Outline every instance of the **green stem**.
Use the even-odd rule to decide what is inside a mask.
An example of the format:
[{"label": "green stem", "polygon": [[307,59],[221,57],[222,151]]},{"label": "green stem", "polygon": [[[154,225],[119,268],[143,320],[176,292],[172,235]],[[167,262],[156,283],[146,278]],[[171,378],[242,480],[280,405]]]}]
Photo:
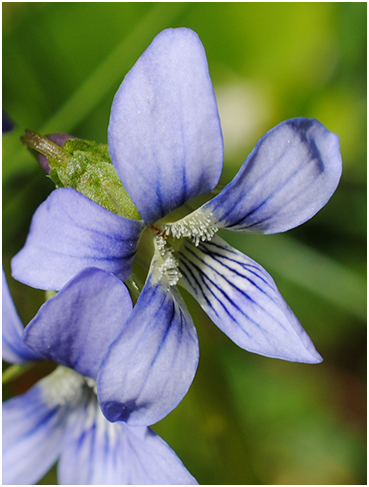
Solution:
[{"label": "green stem", "polygon": [[26,129],[25,131],[25,135],[21,137],[21,141],[30,149],[32,149],[55,161],[60,164],[66,163],[72,157],[59,146],[48,139],[33,131]]},{"label": "green stem", "polygon": [[26,372],[35,365],[34,364],[33,362],[26,362],[28,363],[20,364],[14,364],[8,367],[2,374],[2,383],[4,384],[11,381],[15,379]]}]

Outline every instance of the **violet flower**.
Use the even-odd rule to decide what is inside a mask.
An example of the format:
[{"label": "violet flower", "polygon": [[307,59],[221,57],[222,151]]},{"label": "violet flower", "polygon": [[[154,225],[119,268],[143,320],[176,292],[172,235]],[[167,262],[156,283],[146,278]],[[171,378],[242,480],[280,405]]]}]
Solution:
[{"label": "violet flower", "polygon": [[156,37],[124,79],[113,101],[108,134],[109,150],[115,169],[144,221],[130,220],[111,213],[70,188],[57,189],[35,213],[26,245],[12,262],[14,278],[34,287],[60,289],[69,278],[89,264],[114,273],[124,281],[129,277],[141,234],[154,243],[154,254],[144,288],[128,320],[104,357],[98,379],[98,398],[104,414],[112,421],[123,420],[132,425],[151,424],[163,418],[180,402],[192,382],[198,362],[198,343],[195,327],[175,285],[182,285],[195,297],[217,326],[239,346],[254,353],[297,362],[316,363],[322,360],[308,336],[280,294],[272,278],[260,265],[230,246],[215,234],[219,229],[263,233],[284,232],[308,220],[326,204],[338,185],[342,166],[338,137],[314,119],[296,118],[283,122],[264,135],[244,162],[237,176],[216,196],[192,213],[177,221],[171,220],[170,213],[184,205],[196,196],[212,191],[217,184],[222,170],[223,152],[222,132],[204,49],[197,35],[187,28],[166,29]]},{"label": "violet flower", "polygon": [[90,268],[81,272],[56,295],[45,303],[23,332],[26,341],[22,342],[23,326],[14,307],[3,272],[3,359],[11,363],[24,363],[29,361],[49,359],[61,364],[49,375],[39,381],[25,393],[3,403],[2,417],[3,421],[2,466],[4,484],[31,484],[37,482],[58,459],[58,479],[60,484],[76,485],[83,484],[117,485],[128,484],[197,484],[196,480],[192,477],[175,454],[163,440],[147,427],[131,427],[122,422],[110,423],[103,416],[97,401],[95,380],[103,354],[132,308],[130,297],[123,283],[114,276],[98,269]]}]

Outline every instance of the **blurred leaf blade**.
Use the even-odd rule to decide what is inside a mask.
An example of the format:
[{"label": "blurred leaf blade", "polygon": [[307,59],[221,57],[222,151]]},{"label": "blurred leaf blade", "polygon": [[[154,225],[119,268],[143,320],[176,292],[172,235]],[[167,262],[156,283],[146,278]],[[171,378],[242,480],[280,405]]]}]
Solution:
[{"label": "blurred leaf blade", "polygon": [[[149,12],[132,30],[123,40],[106,58],[60,108],[54,115],[39,128],[33,128],[42,134],[57,132],[72,133],[75,126],[82,121],[110,90],[116,86],[118,88],[123,76],[156,34],[183,12],[188,5],[181,2],[170,3],[168,8],[166,4],[160,3],[153,4]],[[32,165],[24,166],[24,150],[19,150],[13,157],[11,166],[7,165],[3,168],[3,177],[7,177],[8,167],[13,173],[20,169],[24,171],[31,170]]]}]

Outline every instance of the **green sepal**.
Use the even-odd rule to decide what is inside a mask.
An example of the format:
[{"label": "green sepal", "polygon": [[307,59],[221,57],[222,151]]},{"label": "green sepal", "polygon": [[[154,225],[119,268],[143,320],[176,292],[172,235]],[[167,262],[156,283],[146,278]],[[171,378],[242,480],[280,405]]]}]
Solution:
[{"label": "green sepal", "polygon": [[100,205],[121,216],[132,219],[140,220],[141,218],[138,212],[118,176],[111,161],[107,144],[99,144],[79,139],[67,139],[62,148],[34,131],[26,130],[25,136],[21,137],[22,142],[33,152],[37,151],[48,158],[50,169],[49,176],[57,187],[71,187]]},{"label": "green sepal", "polygon": [[48,158],[50,167],[50,173],[48,176],[54,183],[57,189],[58,188],[64,187],[63,183],[60,180],[57,172],[54,168],[50,161],[52,159]]},{"label": "green sepal", "polygon": [[98,144],[94,142],[89,142],[79,139],[68,139],[63,146],[63,150],[71,155],[66,164],[58,164],[52,159],[49,160],[51,170],[50,177],[52,177],[55,183],[59,182],[65,187],[72,187],[92,200],[111,211],[121,216],[133,219],[141,219],[139,214],[128,194],[122,184],[115,170],[110,157],[107,144]]}]

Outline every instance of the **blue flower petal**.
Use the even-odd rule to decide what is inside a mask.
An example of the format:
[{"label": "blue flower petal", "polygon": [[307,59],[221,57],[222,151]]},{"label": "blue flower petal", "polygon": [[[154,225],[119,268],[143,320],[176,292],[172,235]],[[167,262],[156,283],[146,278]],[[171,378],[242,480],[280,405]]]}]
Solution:
[{"label": "blue flower petal", "polygon": [[109,149],[113,163],[126,189],[146,224],[151,224],[197,195],[211,191],[218,182],[222,170],[223,150],[222,136],[216,103],[210,78],[204,49],[196,33],[186,28],[164,30],[158,34],[125,78],[115,96],[112,107],[108,133]]},{"label": "blue flower petal", "polygon": [[212,211],[220,226],[228,229],[262,233],[275,233],[288,230],[308,220],[325,205],[337,187],[341,175],[342,167],[338,136],[328,131],[321,123],[313,119],[297,118],[283,122],[271,130],[260,140],[246,160],[236,177],[215,198],[203,206]]},{"label": "blue flower petal", "polygon": [[68,407],[55,404],[50,404],[45,400],[44,391],[49,378],[46,378],[23,395],[11,399],[3,404],[2,415],[2,432],[3,436],[2,449],[2,478],[3,484],[14,484],[21,485],[34,484],[48,471],[58,458],[61,450],[61,442],[66,422]]},{"label": "blue flower petal", "polygon": [[134,257],[143,226],[142,222],[123,218],[109,211],[71,188],[62,188],[52,192],[45,202],[40,205],[33,217],[29,234],[25,246],[12,260],[12,272],[14,278],[26,284],[36,288],[52,290],[60,290],[73,276],[86,267],[97,267],[116,274],[120,279],[125,280],[130,276]]},{"label": "blue flower petal", "polygon": [[299,362],[317,363],[322,360],[310,339],[280,294],[271,276],[258,264],[240,252],[228,245],[218,237],[214,237],[211,242],[201,243],[196,247],[188,241],[184,243],[179,253],[180,271],[183,277],[179,282],[194,296],[216,325],[238,345],[249,351],[270,357]]},{"label": "blue flower petal", "polygon": [[42,305],[36,316],[27,326],[24,333],[24,339],[26,344],[46,358],[63,365],[67,366],[80,373],[96,379],[100,364],[109,346],[118,334],[132,310],[132,303],[127,288],[117,277],[102,270],[94,268],[87,268],[74,278],[55,296]]},{"label": "blue flower petal", "polygon": [[5,275],[4,270],[2,272],[2,359],[9,363],[22,363],[37,360],[43,357],[24,345],[22,339],[24,328],[15,308],[13,301],[10,294]]},{"label": "blue flower petal", "polygon": [[[146,427],[130,427],[120,423],[121,427],[125,430],[130,446],[130,467],[132,484],[173,485],[197,485],[198,483],[188,471],[172,449],[157,435],[150,429]],[[141,468],[144,464],[145,469]]]},{"label": "blue flower petal", "polygon": [[197,334],[191,318],[176,288],[167,289],[159,280],[155,285],[149,277],[128,321],[103,360],[97,382],[99,401],[104,414],[110,422],[120,420],[132,425],[150,425],[162,419],[179,404],[187,392],[192,382],[198,363],[199,352]]},{"label": "blue flower petal", "polygon": [[111,423],[107,421],[101,412],[95,397],[92,393],[83,406],[69,415],[63,447],[63,451],[58,466],[58,477],[59,483],[67,485],[119,485],[196,484],[195,480],[185,468],[179,459],[163,440],[146,427],[130,427],[121,422]]}]

